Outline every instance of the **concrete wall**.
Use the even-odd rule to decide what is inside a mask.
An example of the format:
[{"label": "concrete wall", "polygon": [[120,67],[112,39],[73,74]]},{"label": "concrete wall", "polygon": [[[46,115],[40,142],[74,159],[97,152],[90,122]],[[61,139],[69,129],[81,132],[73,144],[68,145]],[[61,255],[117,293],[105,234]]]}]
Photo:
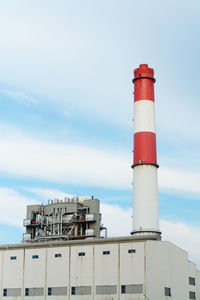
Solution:
[{"label": "concrete wall", "polygon": [[[196,265],[193,263],[189,261],[188,262],[188,284],[189,282],[188,291],[188,295],[191,297],[193,297],[195,293],[195,297],[197,297],[197,287],[200,286],[197,278],[197,274]],[[192,296],[191,294],[192,292]]]},{"label": "concrete wall", "polygon": [[196,284],[197,288],[196,289],[196,298],[199,300],[200,298],[200,271],[198,270],[196,270]]},{"label": "concrete wall", "polygon": [[[1,253],[2,260],[1,263],[1,297],[3,294],[3,288],[5,287],[10,290],[11,295],[14,291],[14,295],[20,295],[18,296],[10,296],[9,299],[21,299],[21,291],[23,290],[23,286],[24,258],[24,250],[12,250],[10,251],[5,251]],[[16,257],[18,259],[11,259],[11,257],[14,258]]]},{"label": "concrete wall", "polygon": [[[185,300],[189,300],[188,291],[189,286],[188,281],[188,261],[186,252],[180,248],[168,242],[162,242],[148,241],[146,249],[146,268],[147,272],[146,279],[146,294],[150,299],[169,300],[167,299]],[[165,288],[170,289],[171,296],[165,296]]]},{"label": "concrete wall", "polygon": [[[56,291],[62,290],[60,291],[64,290],[62,294],[65,294],[65,289],[68,293],[69,281],[70,277],[69,276],[69,248],[67,247],[58,247],[56,248],[51,248],[47,249],[47,256],[46,285],[46,289],[49,288],[47,287],[54,288],[61,288]],[[66,295],[58,295],[48,296],[48,291],[46,290],[47,296],[46,300],[47,299],[63,300],[66,299]]]},{"label": "concrete wall", "polygon": [[[151,241],[135,241],[106,243],[103,239],[101,243],[95,244],[91,242],[80,244],[76,244],[54,247],[45,247],[37,248],[35,245],[31,248],[0,250],[0,299],[19,300],[25,299],[29,300],[40,300],[44,299],[51,300],[127,300],[165,300],[169,299],[178,300],[189,300],[189,291],[194,291],[199,298],[199,293],[196,289],[197,286],[189,285],[189,277],[195,278],[196,284],[200,282],[200,276],[197,272],[194,264],[188,262],[186,252],[172,244],[167,242]],[[171,289],[171,297],[165,296],[164,291],[165,286]]]}]

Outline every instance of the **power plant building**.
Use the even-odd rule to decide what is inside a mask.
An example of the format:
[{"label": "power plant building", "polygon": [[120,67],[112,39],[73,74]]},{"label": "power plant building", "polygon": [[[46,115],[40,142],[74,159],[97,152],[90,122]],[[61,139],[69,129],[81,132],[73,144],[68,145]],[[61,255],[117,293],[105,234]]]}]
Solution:
[{"label": "power plant building", "polygon": [[196,266],[188,260],[188,256],[185,251],[169,242],[161,241],[139,239],[134,239],[134,237],[123,237],[121,238],[107,238],[74,241],[67,241],[39,243],[35,243],[5,246],[1,246],[0,251],[0,263],[1,281],[0,285],[1,293],[1,299],[34,299],[41,300],[45,299],[62,300],[67,299],[94,300],[144,300],[149,299],[161,300],[172,299],[177,300],[200,299],[200,272],[196,270]]},{"label": "power plant building", "polygon": [[81,197],[54,201],[50,200],[47,205],[32,205],[27,207],[27,214],[24,224],[26,230],[21,244],[5,245],[0,246],[0,300],[36,300],[149,300],[184,300],[195,299],[200,300],[200,273],[194,264],[188,260],[188,255],[186,251],[167,241],[162,241],[159,225],[158,200],[156,142],[154,96],[154,71],[145,64],[134,70],[134,102],[135,112],[133,176],[134,195],[133,204],[133,227],[130,237],[107,237],[107,230],[101,223],[101,217],[98,199]]}]

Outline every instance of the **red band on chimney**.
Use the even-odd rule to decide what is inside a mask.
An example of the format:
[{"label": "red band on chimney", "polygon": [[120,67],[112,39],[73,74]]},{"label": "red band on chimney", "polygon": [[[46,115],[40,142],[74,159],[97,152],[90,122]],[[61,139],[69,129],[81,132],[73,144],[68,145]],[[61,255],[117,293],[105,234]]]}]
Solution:
[{"label": "red band on chimney", "polygon": [[134,93],[134,101],[143,100],[149,100],[154,101],[154,80],[155,82],[154,75],[154,71],[151,67],[150,69],[147,64],[141,64],[138,68],[134,70],[134,86],[135,84]]},{"label": "red band on chimney", "polygon": [[135,102],[141,100],[149,100],[154,101],[154,83],[152,79],[146,78],[139,78],[139,79],[135,81],[135,85],[134,100]]},{"label": "red band on chimney", "polygon": [[134,134],[134,164],[146,163],[155,164],[157,165],[156,144],[156,137],[155,133],[151,132],[139,132]]}]

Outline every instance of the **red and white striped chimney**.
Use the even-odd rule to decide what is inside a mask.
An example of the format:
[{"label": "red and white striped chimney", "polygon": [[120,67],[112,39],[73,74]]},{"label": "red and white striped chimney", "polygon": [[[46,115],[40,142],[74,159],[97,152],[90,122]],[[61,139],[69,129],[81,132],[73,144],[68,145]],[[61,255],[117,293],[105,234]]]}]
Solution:
[{"label": "red and white striped chimney", "polygon": [[156,146],[155,112],[154,91],[154,85],[155,81],[154,76],[154,70],[146,64],[141,64],[138,68],[134,70],[134,77],[133,81],[134,85],[134,162],[132,167],[133,169],[133,189],[134,193],[133,206],[133,230],[132,234],[136,235],[155,236],[160,236],[159,225],[158,200],[158,195],[157,172],[158,167],[157,163]]}]

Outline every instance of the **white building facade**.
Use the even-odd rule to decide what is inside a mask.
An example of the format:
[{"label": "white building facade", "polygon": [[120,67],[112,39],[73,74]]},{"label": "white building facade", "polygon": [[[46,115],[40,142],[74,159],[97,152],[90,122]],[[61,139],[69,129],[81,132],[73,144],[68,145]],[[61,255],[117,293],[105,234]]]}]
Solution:
[{"label": "white building facade", "polygon": [[200,299],[200,272],[196,270],[196,266],[188,260],[187,252],[169,242],[150,240],[136,240],[132,237],[123,237],[121,238],[93,239],[89,240],[79,241],[58,242],[14,245],[0,247],[0,299],[19,300],[23,299],[36,300],[50,299],[55,300],[140,300],[164,300],[170,299],[177,300]]}]

